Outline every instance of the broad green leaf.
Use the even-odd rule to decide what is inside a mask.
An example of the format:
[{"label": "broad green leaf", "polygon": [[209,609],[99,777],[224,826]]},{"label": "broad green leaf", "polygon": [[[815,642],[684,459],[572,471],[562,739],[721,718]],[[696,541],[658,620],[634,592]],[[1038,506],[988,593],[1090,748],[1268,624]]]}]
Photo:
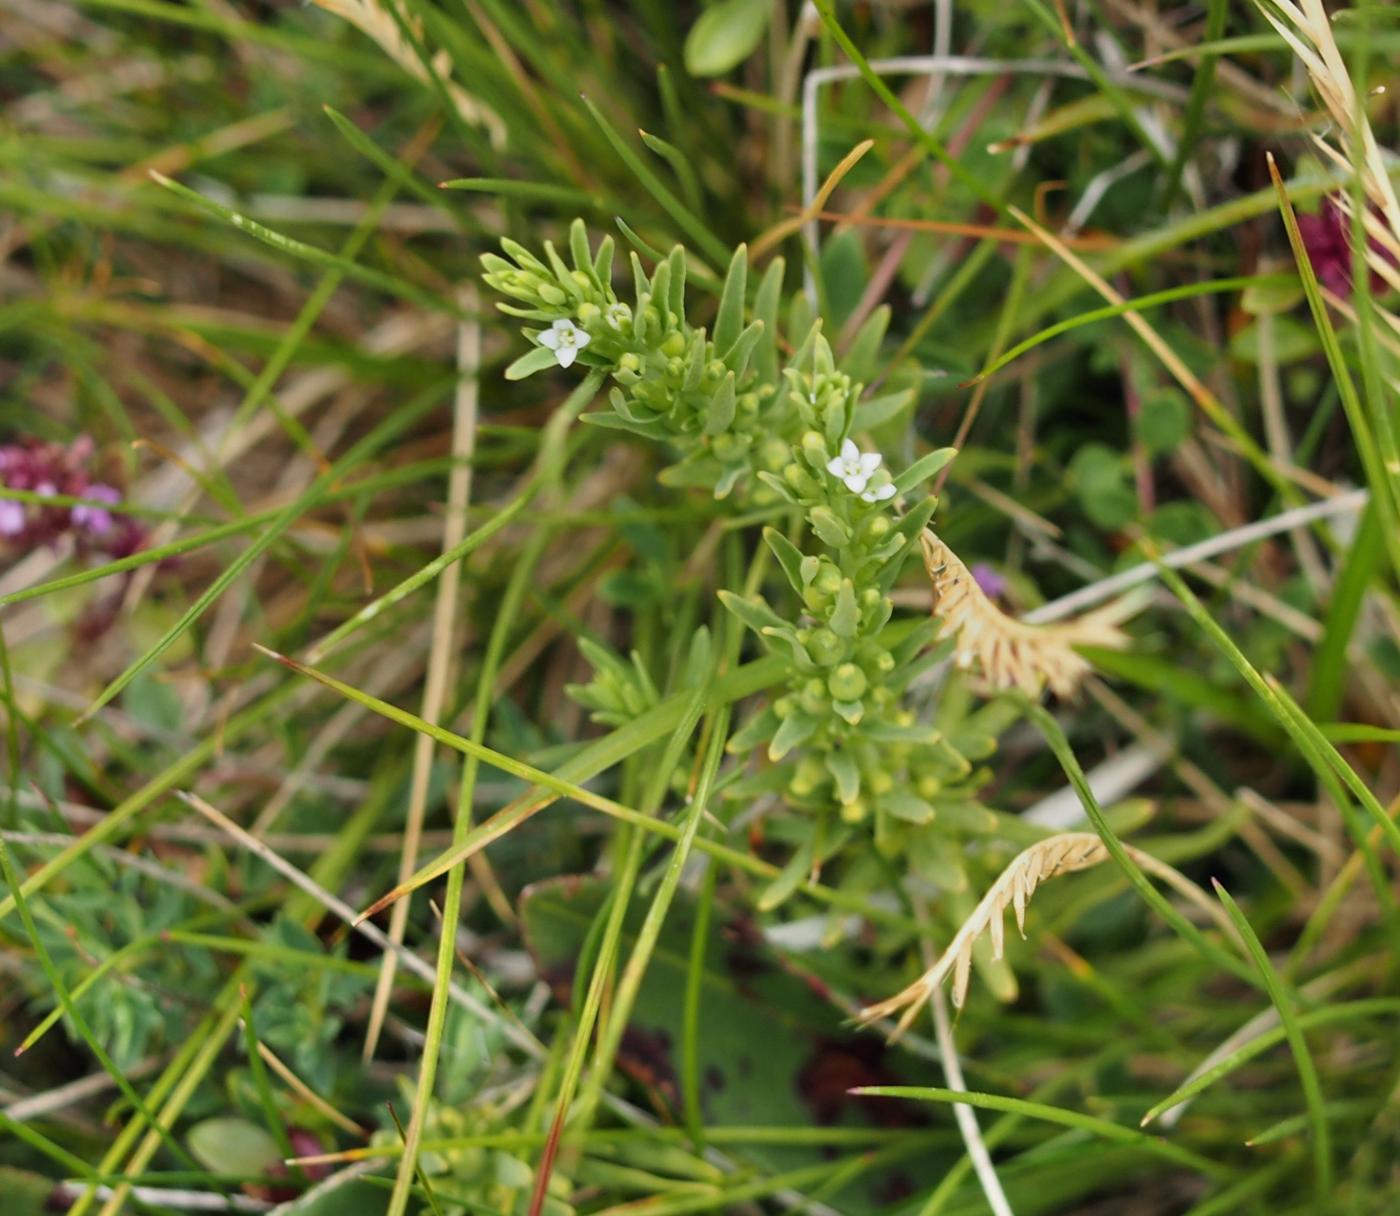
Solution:
[{"label": "broad green leaf", "polygon": [[271,1165],[279,1161],[282,1155],[275,1141],[266,1130],[242,1118],[228,1116],[206,1119],[193,1126],[187,1134],[187,1142],[192,1155],[211,1170],[221,1173],[250,1177],[262,1176]]},{"label": "broad green leaf", "polygon": [[715,76],[728,72],[751,55],[758,46],[771,20],[774,7],[773,0],[721,0],[706,9],[691,27],[684,44],[684,61],[687,71],[696,76]]}]

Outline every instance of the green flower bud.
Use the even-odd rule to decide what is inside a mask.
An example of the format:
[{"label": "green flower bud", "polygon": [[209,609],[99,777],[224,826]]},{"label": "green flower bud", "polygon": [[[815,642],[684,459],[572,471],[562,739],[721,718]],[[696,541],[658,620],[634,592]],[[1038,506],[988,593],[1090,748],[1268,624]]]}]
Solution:
[{"label": "green flower bud", "polygon": [[877,588],[871,587],[865,587],[859,594],[859,602],[862,608],[869,609],[876,607],[880,602],[882,598],[881,594]]},{"label": "green flower bud", "polygon": [[821,568],[813,581],[813,585],[826,594],[833,595],[839,591],[842,584],[842,578],[838,569],[829,562],[824,562]]},{"label": "green flower bud", "polygon": [[843,821],[853,824],[860,823],[869,815],[870,806],[863,798],[858,797],[852,801],[841,806],[839,814]]},{"label": "green flower bud", "polygon": [[618,365],[619,370],[635,374],[640,372],[642,367],[641,359],[634,352],[625,352],[618,360]]},{"label": "green flower bud", "polygon": [[788,786],[789,791],[799,798],[807,797],[817,791],[827,779],[827,774],[824,766],[819,759],[809,754],[803,756],[797,765]]},{"label": "green flower bud", "polygon": [[893,670],[895,663],[893,655],[888,651],[881,648],[875,648],[870,660],[876,670],[883,674],[887,674]]},{"label": "green flower bud", "polygon": [[869,517],[865,522],[862,529],[864,535],[867,540],[874,542],[881,540],[892,530],[893,525],[889,517],[883,514],[876,514]]},{"label": "green flower bud", "polygon": [[684,335],[679,332],[671,332],[661,344],[661,351],[668,356],[675,358],[684,354],[686,347],[686,341]]},{"label": "green flower bud", "polygon": [[818,678],[814,677],[805,683],[799,697],[802,709],[809,714],[815,716],[824,712],[827,702],[827,693],[825,684]]},{"label": "green flower bud", "polygon": [[782,474],[784,481],[797,493],[804,496],[811,496],[817,488],[811,476],[796,463],[791,463],[784,468]]},{"label": "green flower bud", "polygon": [[593,286],[592,281],[588,274],[581,270],[574,270],[570,276],[572,280],[576,285],[585,290],[591,290]]},{"label": "green flower bud", "polygon": [[824,437],[818,431],[810,430],[802,435],[801,448],[808,459],[824,466],[829,458]]},{"label": "green flower bud", "polygon": [[941,782],[934,776],[929,773],[917,779],[916,790],[920,797],[926,800],[932,800],[941,790]]},{"label": "green flower bud", "polygon": [[826,628],[821,628],[814,631],[806,648],[813,661],[822,666],[831,666],[840,660],[845,650],[845,645],[834,632]]},{"label": "green flower bud", "polygon": [[793,699],[787,695],[776,700],[773,704],[773,711],[778,718],[784,719],[791,715],[795,707]]},{"label": "green flower bud", "polygon": [[602,317],[601,309],[596,304],[589,302],[584,302],[578,306],[577,315],[579,323],[586,328],[597,323]]},{"label": "green flower bud", "polygon": [[789,463],[791,454],[789,446],[781,440],[770,436],[763,443],[758,453],[758,460],[761,467],[771,472],[777,472]]},{"label": "green flower bud", "polygon": [[563,290],[553,284],[541,283],[537,289],[538,296],[546,303],[557,306],[563,306],[569,298]]},{"label": "green flower bud", "polygon": [[894,779],[888,771],[882,768],[871,774],[866,778],[866,782],[871,792],[876,795],[882,795],[891,791],[895,784]]},{"label": "green flower bud", "polygon": [[853,663],[843,663],[835,669],[828,680],[828,689],[834,699],[849,702],[858,700],[866,691],[868,683],[865,673]]}]

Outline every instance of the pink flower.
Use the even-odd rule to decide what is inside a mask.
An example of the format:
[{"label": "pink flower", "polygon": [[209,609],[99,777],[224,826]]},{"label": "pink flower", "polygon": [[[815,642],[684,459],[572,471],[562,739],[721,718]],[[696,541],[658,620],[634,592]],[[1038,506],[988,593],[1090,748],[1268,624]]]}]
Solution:
[{"label": "pink flower", "polygon": [[[71,513],[71,522],[73,527],[85,531],[93,536],[104,536],[113,529],[113,514],[103,507],[84,504],[73,506]],[[120,492],[110,486],[100,483],[89,486],[82,497],[111,504],[119,502],[121,498]]]},{"label": "pink flower", "polygon": [[[1352,289],[1352,268],[1351,221],[1333,198],[1325,199],[1320,211],[1316,215],[1298,214],[1297,221],[1300,235],[1310,263],[1321,286],[1342,297],[1350,296]],[[1384,287],[1384,280],[1373,271],[1370,276],[1371,290],[1376,293]],[[1393,259],[1372,239],[1368,248],[1389,261]]]},{"label": "pink flower", "polygon": [[986,563],[976,563],[971,568],[970,572],[978,587],[990,598],[998,598],[1005,593],[1007,585],[1007,579]]},{"label": "pink flower", "polygon": [[91,439],[82,435],[70,444],[48,443],[29,438],[0,446],[0,486],[46,498],[62,497],[92,500],[72,507],[55,503],[24,503],[11,499],[0,499],[0,539],[7,547],[31,550],[45,544],[52,545],[69,536],[80,553],[96,551],[111,557],[125,557],[142,549],[147,539],[144,527],[129,516],[108,509],[123,497],[113,485],[93,481],[91,467],[95,453]]},{"label": "pink flower", "polygon": [[26,521],[25,516],[24,505],[17,501],[5,499],[0,501],[0,537],[19,535],[24,530]]}]

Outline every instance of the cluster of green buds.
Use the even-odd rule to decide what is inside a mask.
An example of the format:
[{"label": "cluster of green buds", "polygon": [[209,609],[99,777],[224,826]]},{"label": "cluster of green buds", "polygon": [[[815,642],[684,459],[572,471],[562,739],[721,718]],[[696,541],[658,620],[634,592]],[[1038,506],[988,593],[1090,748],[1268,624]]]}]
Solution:
[{"label": "cluster of green buds", "polygon": [[[744,325],[747,255],[741,247],[731,265],[712,334],[688,324],[685,314],[686,256],[679,247],[648,276],[635,252],[631,256],[636,302],[631,306],[617,298],[610,281],[615,248],[610,237],[592,254],[581,222],[570,229],[571,269],[548,241],[543,261],[512,240],[501,243],[511,260],[488,254],[483,259],[487,284],[521,303],[500,307],[524,319],[549,323],[547,329],[524,331],[536,347],[507,369],[507,378],[518,379],[554,365],[606,368],[615,384],[609,396],[613,413],[588,416],[589,421],[672,443],[683,457],[666,479],[672,484],[710,487],[722,498],[754,467],[766,433],[760,415],[777,391],[773,323],[758,317]],[[775,309],[783,270],[777,262],[758,293]]]},{"label": "cluster of green buds", "polygon": [[[754,505],[796,508],[790,534],[768,527],[764,536],[801,607],[785,616],[761,598],[722,593],[723,603],[788,665],[784,689],[729,741],[733,753],[765,747],[769,764],[726,787],[731,797],[776,794],[803,814],[789,890],[856,830],[871,830],[880,853],[895,855],[934,818],[950,790],[965,801],[973,767],[947,738],[906,709],[908,686],[935,659],[933,621],[894,620],[890,590],[933,513],[935,499],[912,494],[954,456],[951,448],[931,452],[895,477],[855,441],[862,386],[838,364],[818,322],[807,320],[793,355],[780,364],[776,330],[782,265],[770,266],[748,307],[746,250],[739,248],[726,274],[711,335],[687,322],[684,304],[685,254],[677,248],[648,276],[634,254],[635,305],[622,303],[611,289],[612,242],[592,254],[581,223],[570,232],[571,269],[548,243],[543,261],[512,241],[503,245],[512,260],[487,255],[485,281],[517,302],[502,309],[549,328],[525,330],[536,347],[512,364],[507,377],[519,378],[553,365],[604,368],[612,378],[611,413],[583,415],[590,421],[669,443],[680,457],[661,477],[670,484],[708,487],[720,498],[739,487]],[[647,712],[658,695],[644,671],[598,649],[593,682],[570,691],[603,721],[618,726]],[[901,515],[896,512],[906,495],[913,505]]]},{"label": "cluster of green buds", "polygon": [[[521,1194],[528,1194],[535,1178],[532,1164],[504,1149],[484,1146],[480,1141],[501,1130],[501,1117],[491,1104],[430,1101],[428,1105],[423,1138],[435,1147],[423,1151],[418,1168],[438,1187],[439,1197],[421,1209],[422,1216],[467,1216],[470,1212],[510,1210]],[[562,1169],[551,1174],[541,1216],[573,1216],[576,1210],[571,1201],[574,1187]],[[371,1143],[378,1148],[402,1145],[402,1135],[395,1127],[375,1131]],[[401,1077],[398,1084],[403,1098],[408,1104],[416,1100],[412,1085]]]},{"label": "cluster of green buds", "polygon": [[[759,472],[760,481],[801,511],[821,550],[805,553],[777,528],[763,534],[804,612],[794,624],[761,599],[721,593],[726,607],[790,662],[786,691],[734,736],[729,748],[738,753],[765,743],[772,766],[762,780],[782,779],[787,802],[819,815],[834,808],[845,825],[871,823],[880,850],[893,854],[905,846],[908,825],[921,826],[934,819],[935,809],[909,774],[912,756],[936,757],[944,778],[966,777],[971,766],[935,731],[904,707],[904,693],[932,659],[933,621],[894,622],[890,590],[933,513],[935,500],[926,496],[896,521],[890,510],[896,500],[937,472],[954,455],[948,448],[931,453],[897,477],[889,476],[878,453],[861,451],[849,435],[857,389],[835,366],[827,343],[817,333],[784,374],[804,430],[781,473]],[[929,793],[941,788],[942,778],[922,783]]]}]

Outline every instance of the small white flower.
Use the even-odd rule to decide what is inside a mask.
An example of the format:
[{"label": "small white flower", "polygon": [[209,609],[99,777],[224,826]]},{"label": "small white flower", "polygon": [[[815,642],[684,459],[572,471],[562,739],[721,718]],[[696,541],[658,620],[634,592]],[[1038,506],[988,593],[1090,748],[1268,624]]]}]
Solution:
[{"label": "small white flower", "polygon": [[865,491],[870,478],[880,466],[882,459],[878,452],[862,453],[850,438],[844,441],[839,456],[832,458],[827,465],[828,472],[840,479],[851,492],[859,494]]},{"label": "small white flower", "polygon": [[591,340],[590,335],[576,326],[572,320],[565,318],[554,321],[551,329],[539,334],[539,341],[541,345],[553,351],[559,366],[567,368],[573,364],[579,351],[588,345]]},{"label": "small white flower", "polygon": [[861,499],[868,503],[873,503],[887,500],[893,497],[896,492],[893,482],[885,482],[884,484],[874,488],[864,490],[860,494]]},{"label": "small white flower", "polygon": [[630,308],[623,302],[614,302],[605,309],[604,318],[609,327],[616,329],[621,329],[623,325],[630,322],[632,316]]}]

